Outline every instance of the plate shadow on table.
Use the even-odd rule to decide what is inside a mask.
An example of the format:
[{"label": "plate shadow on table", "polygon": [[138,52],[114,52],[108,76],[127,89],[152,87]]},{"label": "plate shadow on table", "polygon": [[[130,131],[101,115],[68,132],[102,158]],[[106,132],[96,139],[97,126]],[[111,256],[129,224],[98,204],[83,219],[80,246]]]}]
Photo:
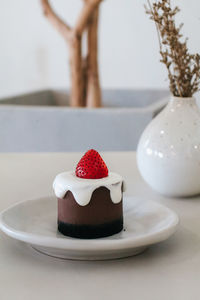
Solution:
[{"label": "plate shadow on table", "polygon": [[103,269],[109,270],[109,268],[116,269],[120,268],[128,270],[128,269],[144,267],[148,269],[148,267],[152,266],[152,263],[159,261],[159,265],[164,265],[162,266],[177,264],[183,261],[185,262],[195,256],[199,252],[200,246],[200,241],[198,237],[194,234],[190,232],[187,228],[179,227],[176,233],[168,240],[152,246],[139,255],[131,257],[113,260],[101,261],[85,261],[65,260],[52,257],[43,254],[35,251],[28,245],[24,243],[7,238],[5,238],[9,240],[4,242],[11,244],[6,248],[10,249],[10,256],[17,256],[17,259],[22,260],[27,264],[32,264],[40,266],[43,265],[43,267],[53,271],[56,269],[61,271],[66,269],[72,268],[83,272],[85,266],[91,270],[95,269],[97,271]]}]

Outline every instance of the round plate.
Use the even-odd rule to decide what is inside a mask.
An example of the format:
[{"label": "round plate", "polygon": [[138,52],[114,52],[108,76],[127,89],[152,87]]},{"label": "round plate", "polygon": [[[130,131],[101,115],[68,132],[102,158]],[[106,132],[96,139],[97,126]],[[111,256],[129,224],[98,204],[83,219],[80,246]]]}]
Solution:
[{"label": "round plate", "polygon": [[135,255],[143,251],[147,247],[151,245],[165,240],[174,233],[178,222],[178,217],[173,211],[155,202],[138,199],[131,197],[124,197],[124,230],[118,234],[105,238],[90,240],[84,240],[72,238],[64,236],[57,231],[57,203],[55,198],[49,197],[40,199],[30,200],[16,204],[4,211],[0,215],[0,229],[11,237],[29,244],[35,249],[49,255],[61,258],[83,260],[100,260],[121,258]]}]

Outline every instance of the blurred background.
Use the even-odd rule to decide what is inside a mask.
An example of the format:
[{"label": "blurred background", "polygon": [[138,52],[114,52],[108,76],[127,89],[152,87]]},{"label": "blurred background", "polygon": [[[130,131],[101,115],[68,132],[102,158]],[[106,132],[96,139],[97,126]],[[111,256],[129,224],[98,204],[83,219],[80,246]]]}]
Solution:
[{"label": "blurred background", "polygon": [[[70,84],[68,58],[68,49],[63,39],[48,22],[43,15],[39,0],[0,0],[0,97],[16,95],[21,93],[49,88],[69,88]],[[166,88],[168,85],[165,67],[159,61],[158,43],[154,25],[144,13],[144,6],[145,0],[105,0],[101,5],[100,29],[99,36],[100,41],[99,46],[99,58],[101,82],[103,88],[124,88],[128,89],[141,88]],[[183,33],[189,37],[189,45],[191,50],[195,52],[200,52],[200,36],[199,32],[200,24],[200,2],[195,0],[184,0],[180,1],[173,1],[173,3],[179,5],[182,11],[179,15],[180,21],[185,23]],[[82,0],[52,0],[51,2],[57,13],[71,24],[73,24],[81,8],[82,4]]]},{"label": "blurred background", "polygon": [[[169,94],[167,74],[165,66],[159,63],[160,57],[156,30],[154,24],[145,13],[144,6],[146,0],[104,0],[100,6],[99,47],[99,60],[100,78],[103,96],[102,109],[67,108],[69,100],[70,78],[68,46],[61,35],[54,29],[43,14],[40,0],[0,0],[0,123],[0,152],[77,151],[84,151],[89,148],[95,148],[99,150],[110,151],[136,150],[139,139],[143,131],[148,124],[165,106],[169,100]],[[189,38],[189,48],[191,52],[200,52],[200,37],[199,33],[200,23],[200,2],[193,0],[172,1],[173,5],[179,5],[182,12],[178,15],[177,22],[184,22],[183,34]],[[80,12],[82,5],[82,0],[50,0],[51,4],[56,13],[73,26]]]}]

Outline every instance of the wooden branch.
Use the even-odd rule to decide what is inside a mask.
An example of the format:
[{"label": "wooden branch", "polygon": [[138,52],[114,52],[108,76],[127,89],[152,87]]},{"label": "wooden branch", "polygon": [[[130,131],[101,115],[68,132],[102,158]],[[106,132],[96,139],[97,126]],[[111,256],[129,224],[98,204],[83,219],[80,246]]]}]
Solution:
[{"label": "wooden branch", "polygon": [[88,26],[88,62],[87,85],[86,106],[89,107],[100,107],[101,105],[101,92],[99,80],[98,61],[98,26],[99,8],[99,4],[96,9],[94,11],[92,17]]},{"label": "wooden branch", "polygon": [[71,75],[71,93],[70,98],[71,96],[71,100],[70,102],[71,106],[76,107],[82,106],[84,105],[83,92],[83,80],[82,59],[82,49],[81,44],[82,40],[78,38],[76,38],[69,44],[70,54]]},{"label": "wooden branch", "polygon": [[[71,106],[77,107],[78,106],[84,106],[87,98],[87,105],[91,107],[100,107],[101,95],[99,83],[97,54],[97,37],[98,15],[98,11],[99,5],[102,0],[83,0],[84,4],[81,13],[73,29],[61,19],[53,10],[48,0],[40,0],[45,15],[51,23],[60,33],[66,40],[69,46],[70,54],[71,76]],[[82,58],[82,38],[83,32],[87,29],[88,31],[88,55],[86,59]]]},{"label": "wooden branch", "polygon": [[60,32],[62,36],[66,39],[69,39],[71,31],[72,31],[69,25],[64,22],[53,10],[48,0],[40,0],[43,10],[44,15],[45,15],[52,25],[56,28],[58,32]]},{"label": "wooden branch", "polygon": [[88,58],[87,56],[82,58],[82,77],[83,93],[83,106],[86,106],[87,89],[88,87]]},{"label": "wooden branch", "polygon": [[91,18],[92,13],[95,9],[100,3],[103,0],[84,0],[85,3],[82,9],[81,13],[75,26],[74,30],[77,36],[81,36],[84,30],[85,30],[90,18]]}]

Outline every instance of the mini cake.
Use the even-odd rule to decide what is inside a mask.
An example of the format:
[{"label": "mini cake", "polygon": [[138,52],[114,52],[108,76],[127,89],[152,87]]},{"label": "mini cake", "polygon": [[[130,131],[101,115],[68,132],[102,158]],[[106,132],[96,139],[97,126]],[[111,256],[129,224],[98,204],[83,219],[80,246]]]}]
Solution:
[{"label": "mini cake", "polygon": [[92,149],[85,153],[85,154],[79,162],[75,172],[71,171],[62,173],[56,176],[53,184],[54,192],[58,199],[58,231],[65,235],[78,238],[89,239],[109,236],[120,232],[123,228],[123,218],[122,195],[123,180],[121,176],[115,173],[109,172],[105,163],[97,151]]}]

